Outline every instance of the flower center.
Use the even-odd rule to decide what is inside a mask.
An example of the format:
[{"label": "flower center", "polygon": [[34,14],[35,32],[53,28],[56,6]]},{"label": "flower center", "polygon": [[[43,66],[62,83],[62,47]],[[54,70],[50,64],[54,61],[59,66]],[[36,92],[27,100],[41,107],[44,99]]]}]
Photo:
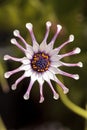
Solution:
[{"label": "flower center", "polygon": [[50,59],[48,55],[42,52],[41,52],[34,54],[34,55],[31,61],[31,65],[34,71],[41,72],[47,71],[50,65]]}]

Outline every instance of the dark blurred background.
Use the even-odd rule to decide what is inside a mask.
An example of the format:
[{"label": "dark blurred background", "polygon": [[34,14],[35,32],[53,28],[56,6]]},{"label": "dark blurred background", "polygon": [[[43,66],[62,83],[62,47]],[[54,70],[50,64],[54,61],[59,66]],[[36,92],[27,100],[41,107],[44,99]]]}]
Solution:
[{"label": "dark blurred background", "polygon": [[[69,68],[65,67],[61,69],[73,73],[77,73],[80,75],[80,79],[77,81],[66,77],[62,77],[65,84],[70,90],[68,96],[73,102],[82,107],[85,108],[86,103],[87,99],[87,46],[87,0],[30,0],[0,0],[0,62],[2,65],[4,71],[11,70],[19,66],[19,64],[10,61],[6,62],[3,61],[3,57],[5,54],[9,54],[13,56],[21,57],[23,54],[17,48],[10,44],[10,40],[13,36],[13,30],[16,29],[20,30],[22,35],[30,45],[31,43],[29,34],[25,27],[25,23],[31,22],[34,26],[34,31],[38,42],[40,43],[44,36],[45,32],[45,25],[46,21],[50,20],[53,24],[51,28],[51,32],[48,41],[49,41],[55,32],[56,24],[60,24],[64,27],[60,34],[55,43],[55,46],[59,46],[63,42],[68,39],[69,34],[74,34],[76,40],[71,44],[62,49],[61,54],[69,51],[76,47],[80,47],[82,51],[79,55],[74,56],[63,59],[66,62],[75,62],[82,61],[85,67],[81,68]],[[22,127],[26,130],[30,130],[37,129],[46,130],[47,128],[54,130],[84,130],[85,126],[85,120],[79,116],[72,112],[62,103],[60,99],[56,101],[52,98],[52,94],[47,83],[44,84],[44,94],[45,100],[43,104],[39,104],[39,90],[38,83],[35,83],[31,92],[30,100],[26,101],[22,98],[27,88],[30,79],[23,80],[18,87],[16,91],[9,90],[8,94],[3,90],[4,84],[4,80],[0,76],[1,83],[3,82],[0,88],[0,114],[5,125],[8,130],[19,130],[17,129],[23,130]],[[8,79],[8,83],[9,87],[10,87],[20,75],[21,74],[17,74]],[[0,68],[0,71],[2,71],[2,68]],[[54,126],[51,128],[50,125]]]}]

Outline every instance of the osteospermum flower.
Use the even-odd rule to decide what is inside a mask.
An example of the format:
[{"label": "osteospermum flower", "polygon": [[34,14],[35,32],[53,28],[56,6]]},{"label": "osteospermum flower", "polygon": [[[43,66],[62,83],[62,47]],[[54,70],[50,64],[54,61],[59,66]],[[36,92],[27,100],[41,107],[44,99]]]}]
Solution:
[{"label": "osteospermum flower", "polygon": [[45,81],[48,83],[53,93],[53,97],[54,99],[58,99],[59,97],[58,93],[55,90],[51,82],[51,80],[55,81],[63,90],[65,95],[69,90],[57,77],[56,74],[64,75],[65,76],[70,77],[77,80],[79,79],[79,75],[77,74],[70,74],[59,69],[61,68],[58,67],[63,66],[73,67],[76,66],[81,67],[83,66],[82,62],[74,63],[66,63],[61,61],[62,58],[76,54],[80,53],[81,49],[78,47],[72,51],[64,54],[59,54],[60,50],[66,45],[74,41],[74,36],[72,35],[70,35],[68,40],[58,47],[53,49],[55,41],[58,35],[62,28],[62,26],[61,25],[57,25],[57,29],[51,41],[47,44],[47,40],[49,33],[51,25],[51,22],[47,21],[49,22],[46,22],[46,33],[44,38],[40,45],[37,42],[33,32],[33,26],[31,23],[27,23],[26,26],[30,34],[32,41],[32,46],[27,43],[21,35],[19,31],[20,30],[14,30],[13,34],[20,39],[20,40],[24,45],[26,47],[22,47],[15,38],[11,39],[11,43],[15,45],[23,52],[25,56],[22,58],[17,58],[7,55],[4,56],[4,60],[12,60],[17,62],[21,62],[22,64],[21,66],[14,70],[6,72],[4,76],[6,77],[4,78],[8,78],[12,75],[18,72],[23,71],[24,71],[24,74],[16,80],[16,82],[11,86],[12,90],[15,90],[20,82],[25,78],[30,76],[30,80],[28,88],[25,94],[24,95],[24,99],[28,100],[30,96],[30,92],[35,81],[38,81],[40,90],[40,103],[44,101],[43,90],[43,85]]}]

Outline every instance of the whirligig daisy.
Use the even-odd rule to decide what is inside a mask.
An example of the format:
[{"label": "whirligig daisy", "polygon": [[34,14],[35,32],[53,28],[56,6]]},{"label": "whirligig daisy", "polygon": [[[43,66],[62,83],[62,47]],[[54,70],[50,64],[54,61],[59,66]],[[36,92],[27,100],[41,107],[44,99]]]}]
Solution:
[{"label": "whirligig daisy", "polygon": [[47,44],[47,40],[49,33],[51,25],[51,22],[49,21],[47,22],[46,23],[46,31],[45,36],[40,45],[37,42],[33,32],[33,26],[31,23],[27,23],[26,26],[30,34],[32,41],[32,46],[27,43],[21,35],[19,31],[20,30],[14,30],[13,34],[14,34],[15,37],[19,38],[19,40],[23,43],[25,47],[22,47],[15,38],[11,39],[11,43],[15,45],[23,52],[25,56],[22,58],[18,58],[7,55],[4,56],[4,60],[12,60],[17,62],[21,62],[22,65],[16,69],[11,71],[9,71],[4,74],[5,78],[9,78],[12,75],[21,71],[24,71],[24,74],[16,80],[16,82],[11,86],[12,90],[15,90],[20,82],[25,78],[30,77],[30,80],[29,85],[26,92],[23,97],[24,97],[25,100],[29,99],[30,95],[30,92],[35,81],[38,81],[40,90],[40,98],[39,102],[41,103],[44,101],[43,90],[43,85],[45,81],[48,83],[53,93],[53,97],[54,99],[58,99],[59,97],[58,93],[55,90],[51,82],[51,80],[55,81],[63,90],[64,94],[65,94],[70,90],[57,78],[56,74],[64,75],[65,76],[70,77],[77,80],[79,79],[79,75],[77,74],[72,74],[62,71],[59,67],[61,66],[74,67],[76,66],[81,67],[83,66],[82,62],[74,63],[66,63],[61,61],[62,58],[76,54],[79,54],[81,50],[79,47],[67,53],[63,54],[59,54],[60,50],[66,45],[74,41],[74,36],[72,35],[69,36],[68,40],[58,47],[56,48],[54,48],[54,44],[56,39],[62,28],[62,26],[61,25],[57,25],[57,29],[51,41]]}]

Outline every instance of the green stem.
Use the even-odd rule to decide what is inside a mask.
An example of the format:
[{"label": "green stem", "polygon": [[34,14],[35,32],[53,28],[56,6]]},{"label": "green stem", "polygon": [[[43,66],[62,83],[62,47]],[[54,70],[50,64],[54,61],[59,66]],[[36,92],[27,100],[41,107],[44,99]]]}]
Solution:
[{"label": "green stem", "polygon": [[78,106],[68,99],[70,98],[66,97],[68,96],[64,94],[62,90],[58,85],[57,88],[57,89],[60,96],[61,101],[71,110],[75,113],[84,118],[87,119],[87,110],[84,109]]},{"label": "green stem", "polygon": [[4,64],[0,61],[0,83],[4,92],[8,92],[9,91],[9,87],[7,81],[4,77],[4,68],[5,68]]},{"label": "green stem", "polygon": [[[85,121],[85,130],[87,130],[87,118]],[[86,111],[87,109],[87,102],[86,104]]]},{"label": "green stem", "polygon": [[1,117],[0,115],[0,130],[7,130],[5,126]]}]

